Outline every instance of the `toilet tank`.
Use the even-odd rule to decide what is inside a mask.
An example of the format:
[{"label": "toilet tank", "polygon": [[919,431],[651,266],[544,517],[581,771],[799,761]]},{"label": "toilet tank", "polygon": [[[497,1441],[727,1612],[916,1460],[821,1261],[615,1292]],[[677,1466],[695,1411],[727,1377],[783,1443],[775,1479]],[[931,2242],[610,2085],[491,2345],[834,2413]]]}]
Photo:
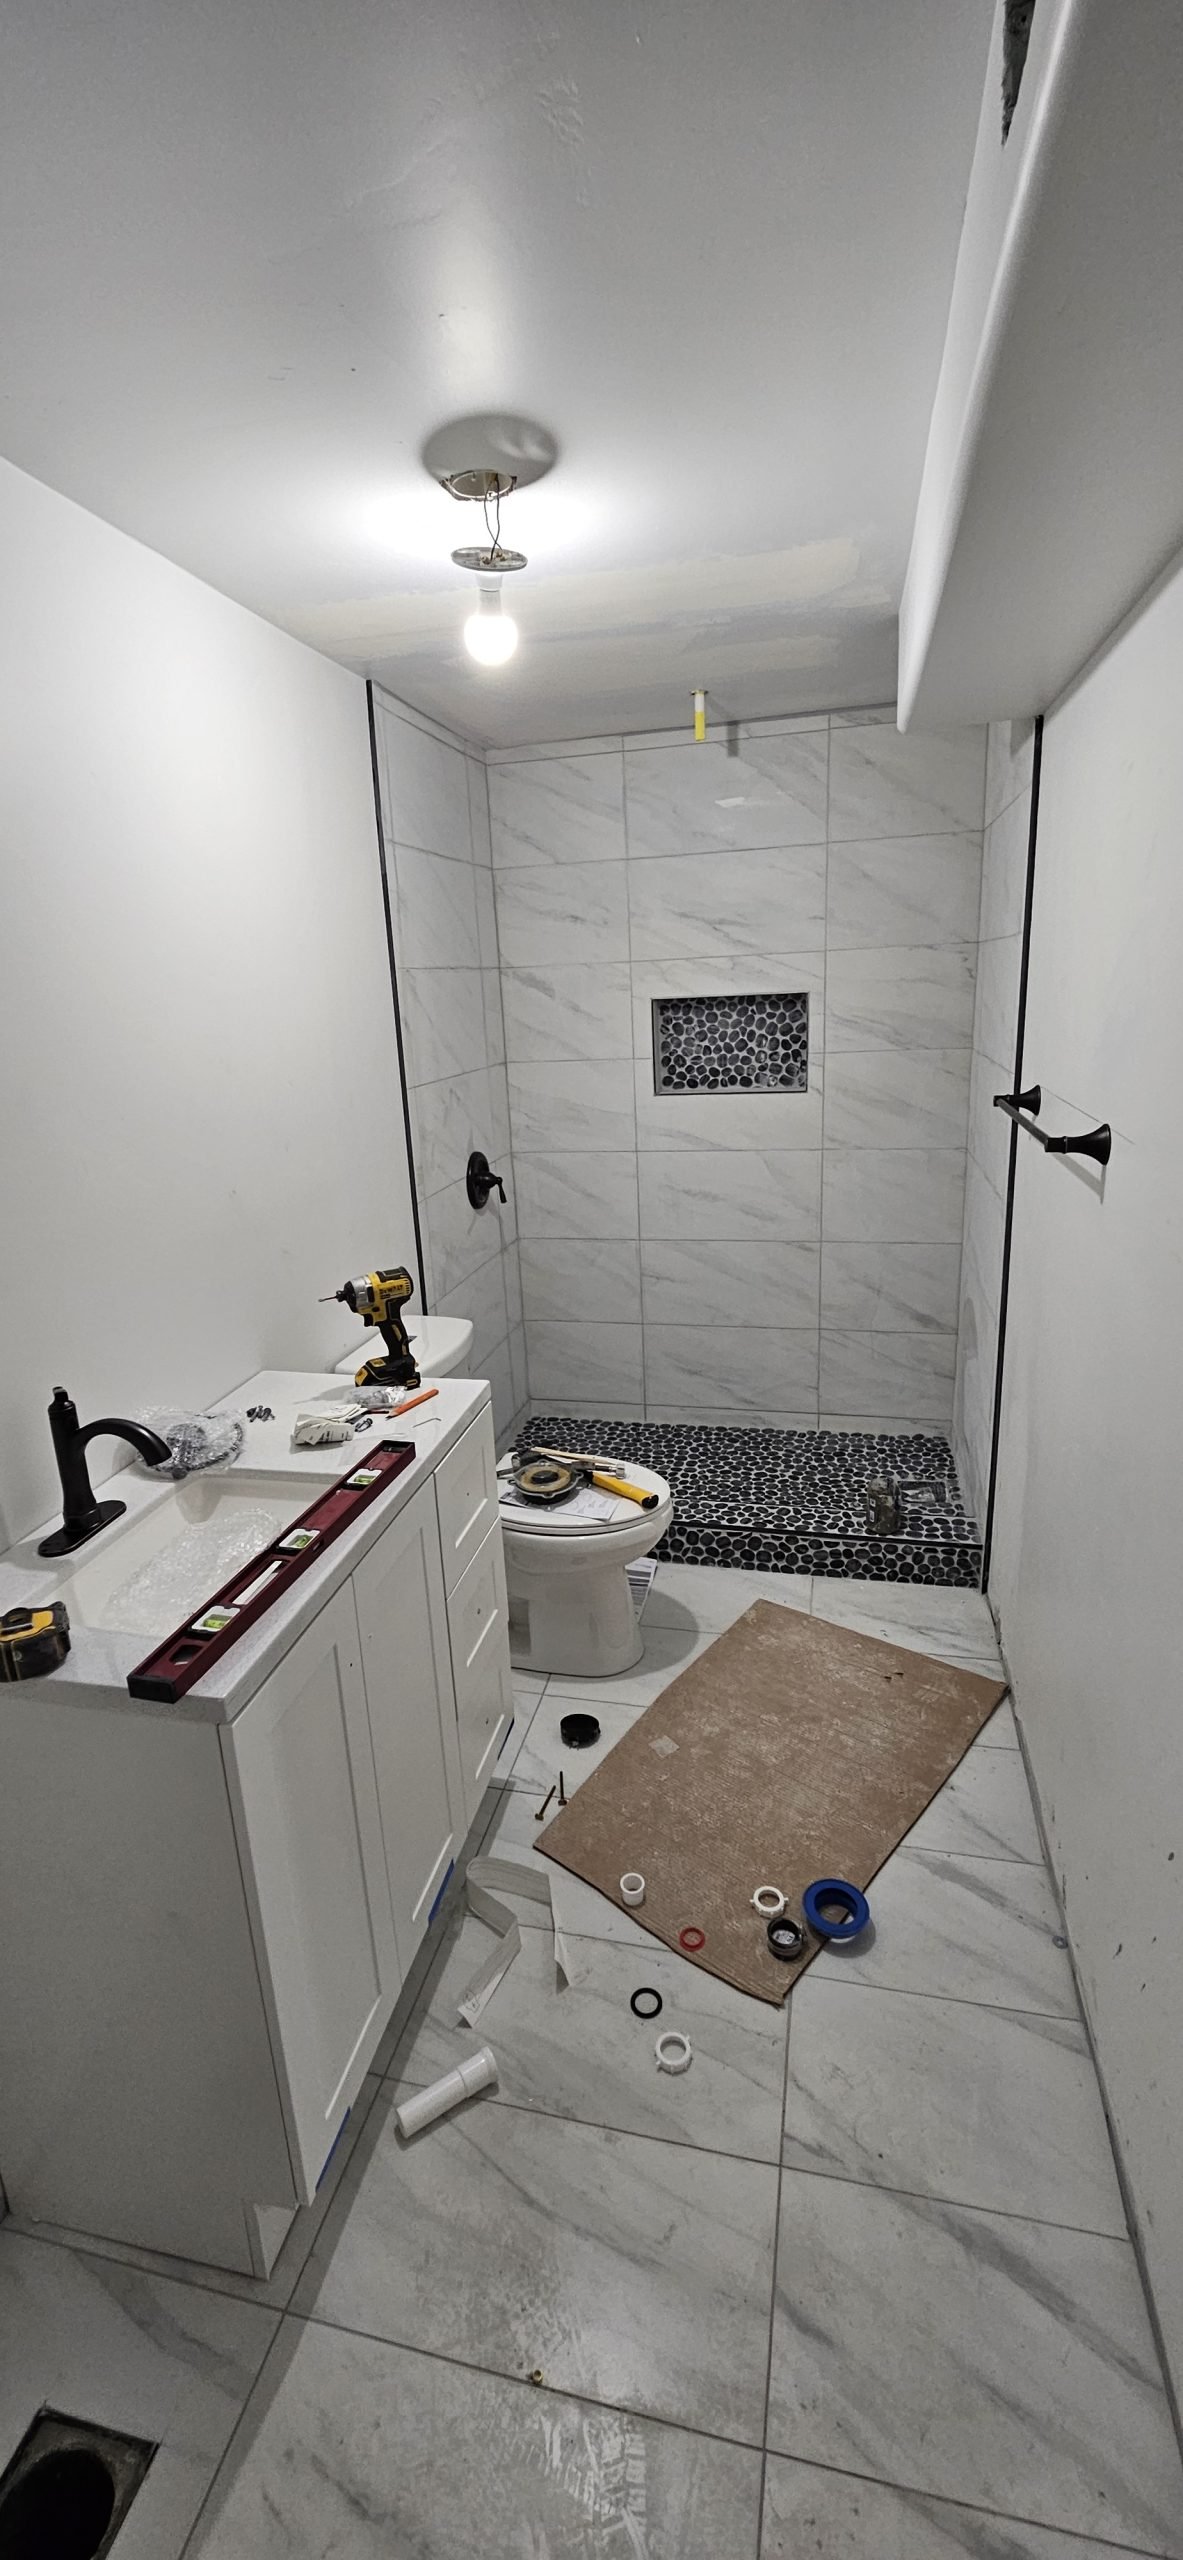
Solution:
[{"label": "toilet tank", "polygon": [[[466,1318],[421,1314],[406,1318],[407,1330],[416,1362],[423,1376],[433,1378],[456,1374],[467,1374],[467,1360],[473,1336],[472,1321]],[[353,1377],[366,1359],[383,1354],[382,1338],[375,1328],[369,1328],[351,1351],[335,1364],[335,1373]]]}]

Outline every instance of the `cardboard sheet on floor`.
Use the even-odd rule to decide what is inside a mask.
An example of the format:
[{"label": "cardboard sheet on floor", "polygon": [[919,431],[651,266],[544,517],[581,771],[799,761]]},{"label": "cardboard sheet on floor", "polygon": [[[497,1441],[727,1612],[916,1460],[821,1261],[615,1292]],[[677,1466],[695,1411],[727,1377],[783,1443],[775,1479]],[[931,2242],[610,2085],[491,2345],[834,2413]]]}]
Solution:
[{"label": "cardboard sheet on floor", "polygon": [[1007,1691],[1004,1683],[862,1635],[784,1606],[759,1601],[668,1687],[591,1774],[538,1839],[537,1848],[625,1909],[618,1879],[635,1869],[647,1880],[644,1905],[629,1915],[676,1952],[684,1928],[702,1928],[706,1944],[686,1959],[769,2002],[781,2002],[817,1950],[788,1965],[774,1958],[750,1896],[759,1884],[777,1885],[798,1918],[805,1885],[821,1876],[842,1876],[864,1888],[925,1809]]}]

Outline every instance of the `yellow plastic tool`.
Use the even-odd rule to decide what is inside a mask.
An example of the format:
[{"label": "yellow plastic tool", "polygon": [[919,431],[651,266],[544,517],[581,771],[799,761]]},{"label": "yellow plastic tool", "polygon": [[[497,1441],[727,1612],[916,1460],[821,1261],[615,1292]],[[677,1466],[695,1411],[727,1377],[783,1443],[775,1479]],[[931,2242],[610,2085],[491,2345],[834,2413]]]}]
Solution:
[{"label": "yellow plastic tool", "polygon": [[660,1497],[655,1491],[632,1484],[627,1478],[616,1475],[604,1461],[586,1453],[575,1453],[548,1448],[535,1444],[534,1455],[587,1469],[596,1488],[632,1501],[645,1510],[657,1507]]}]

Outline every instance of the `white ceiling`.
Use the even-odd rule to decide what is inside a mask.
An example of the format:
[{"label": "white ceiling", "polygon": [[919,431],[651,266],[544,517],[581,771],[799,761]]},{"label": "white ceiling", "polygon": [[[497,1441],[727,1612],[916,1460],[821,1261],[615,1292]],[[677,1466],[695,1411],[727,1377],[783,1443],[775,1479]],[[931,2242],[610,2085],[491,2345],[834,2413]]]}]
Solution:
[{"label": "white ceiling", "polygon": [[[6,0],[0,62],[0,451],[280,624],[476,738],[501,743],[681,722],[699,682],[729,716],[883,701],[894,694],[897,613],[986,67],[990,0],[436,0]],[[475,513],[432,489],[416,458],[426,434],[448,416],[491,407],[533,414],[560,440],[552,478],[507,505],[503,533],[531,556],[512,593],[523,645],[506,671],[475,670],[458,641],[472,586],[447,553],[476,535]]]}]

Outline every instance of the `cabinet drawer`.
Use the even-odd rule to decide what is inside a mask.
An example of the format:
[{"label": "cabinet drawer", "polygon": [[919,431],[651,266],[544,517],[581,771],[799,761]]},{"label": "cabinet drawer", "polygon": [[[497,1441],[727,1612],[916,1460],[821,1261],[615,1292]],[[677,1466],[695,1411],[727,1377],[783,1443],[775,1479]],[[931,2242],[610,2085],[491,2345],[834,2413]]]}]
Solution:
[{"label": "cabinet drawer", "polygon": [[499,1518],[495,1451],[490,1408],[486,1407],[441,1461],[434,1476],[446,1590],[451,1592]]},{"label": "cabinet drawer", "polygon": [[466,1809],[470,1820],[486,1785],[513,1714],[503,1542],[498,1520],[449,1597],[448,1612],[454,1688]]}]

